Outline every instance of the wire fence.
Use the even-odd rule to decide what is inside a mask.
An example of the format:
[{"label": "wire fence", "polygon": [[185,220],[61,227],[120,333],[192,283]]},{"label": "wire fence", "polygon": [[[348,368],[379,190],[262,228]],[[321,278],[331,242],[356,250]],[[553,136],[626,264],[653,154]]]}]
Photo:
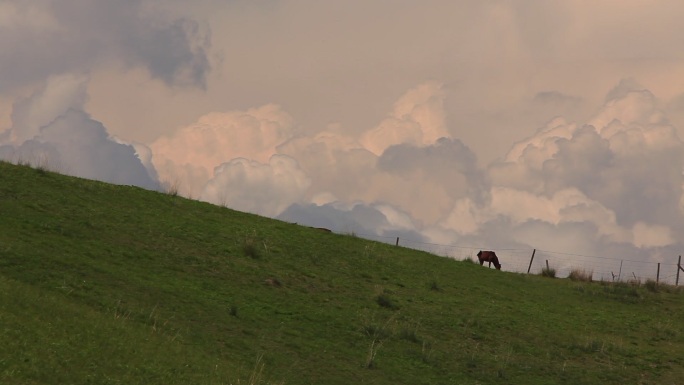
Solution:
[{"label": "wire fence", "polygon": [[555,276],[561,278],[568,277],[573,270],[578,270],[591,274],[593,280],[615,282],[621,281],[628,282],[644,283],[649,279],[660,283],[676,285],[680,269],[681,279],[684,280],[684,268],[680,266],[681,256],[672,255],[672,262],[657,262],[577,254],[535,249],[513,249],[451,245],[424,242],[391,236],[384,236],[356,233],[355,235],[367,239],[428,252],[434,254],[459,260],[470,259],[477,262],[477,253],[481,250],[494,250],[497,254],[502,265],[502,270],[521,273],[540,274],[543,268],[547,266],[555,270]]}]

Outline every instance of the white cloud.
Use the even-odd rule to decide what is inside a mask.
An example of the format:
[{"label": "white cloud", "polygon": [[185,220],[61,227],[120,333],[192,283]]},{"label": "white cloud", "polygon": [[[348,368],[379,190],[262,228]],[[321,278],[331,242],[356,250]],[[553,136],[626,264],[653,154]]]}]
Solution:
[{"label": "white cloud", "polygon": [[474,234],[479,230],[481,225],[490,219],[487,215],[481,208],[476,206],[470,199],[463,198],[456,201],[451,210],[444,220],[439,223],[440,228],[452,230],[461,235],[470,235]]},{"label": "white cloud", "polygon": [[[501,215],[513,221],[514,228],[530,221],[536,221],[560,228],[565,223],[591,223],[596,231],[583,236],[604,242],[629,243],[638,248],[650,248],[668,246],[675,242],[671,227],[682,228],[684,222],[681,214],[682,188],[683,144],[661,110],[654,95],[647,90],[634,90],[634,84],[624,82],[610,93],[612,97],[599,112],[582,127],[556,118],[534,136],[513,146],[504,162],[493,164],[489,169],[493,186],[491,206],[487,209],[490,217]],[[552,227],[545,226],[543,231],[549,233]]]},{"label": "white cloud", "polygon": [[371,182],[375,173],[376,156],[362,147],[355,138],[325,131],[312,136],[300,136],[288,141],[277,147],[278,152],[297,159],[301,167],[310,177],[312,181],[310,193],[320,203],[320,199],[331,200],[355,201],[361,198]]},{"label": "white cloud", "polygon": [[217,167],[214,173],[214,177],[207,183],[199,199],[239,210],[272,217],[276,216],[282,212],[291,205],[302,201],[303,196],[310,184],[309,178],[299,167],[296,160],[284,155],[273,155],[267,164],[240,158],[234,159]]}]

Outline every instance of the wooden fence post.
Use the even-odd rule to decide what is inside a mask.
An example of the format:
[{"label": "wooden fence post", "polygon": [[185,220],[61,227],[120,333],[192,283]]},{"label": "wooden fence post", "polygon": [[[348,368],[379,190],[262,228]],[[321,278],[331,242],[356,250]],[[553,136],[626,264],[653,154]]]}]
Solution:
[{"label": "wooden fence post", "polygon": [[621,260],[620,267],[618,275],[618,282],[620,281],[621,277],[621,273],[623,262],[623,260]]},{"label": "wooden fence post", "polygon": [[548,259],[544,262],[546,262],[546,268],[548,272],[550,270],[549,266]]},{"label": "wooden fence post", "polygon": [[680,273],[679,273],[682,268],[681,265],[681,255],[679,255],[677,266],[676,282],[676,286],[678,286],[679,278]]},{"label": "wooden fence post", "polygon": [[657,271],[656,282],[656,286],[658,285],[659,281],[660,265],[660,263],[658,263],[657,266]]},{"label": "wooden fence post", "polygon": [[396,240],[395,246],[398,246],[399,244],[399,237],[397,237]]},{"label": "wooden fence post", "polygon": [[531,267],[536,251],[536,249],[533,249],[533,251],[530,262],[528,268],[527,272],[529,275]]}]

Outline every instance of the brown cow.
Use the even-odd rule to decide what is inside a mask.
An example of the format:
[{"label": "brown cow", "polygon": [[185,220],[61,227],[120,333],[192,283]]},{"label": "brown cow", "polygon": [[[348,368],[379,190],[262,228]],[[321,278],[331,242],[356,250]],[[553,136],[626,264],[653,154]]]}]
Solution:
[{"label": "brown cow", "polygon": [[501,270],[501,265],[494,251],[482,251],[482,250],[478,252],[477,256],[481,266],[485,262],[489,262],[489,267],[491,267],[491,264],[494,263],[494,265],[497,270]]}]

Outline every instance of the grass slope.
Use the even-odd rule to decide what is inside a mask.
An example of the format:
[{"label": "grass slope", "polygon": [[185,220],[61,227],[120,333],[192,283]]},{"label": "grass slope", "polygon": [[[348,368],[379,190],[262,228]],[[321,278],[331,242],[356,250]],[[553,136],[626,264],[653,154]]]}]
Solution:
[{"label": "grass slope", "polygon": [[684,295],[675,290],[651,292],[643,287],[580,282],[501,272],[417,251],[321,231],[141,189],[79,179],[0,162],[0,383],[25,384],[595,384],[678,384],[684,376]]}]

